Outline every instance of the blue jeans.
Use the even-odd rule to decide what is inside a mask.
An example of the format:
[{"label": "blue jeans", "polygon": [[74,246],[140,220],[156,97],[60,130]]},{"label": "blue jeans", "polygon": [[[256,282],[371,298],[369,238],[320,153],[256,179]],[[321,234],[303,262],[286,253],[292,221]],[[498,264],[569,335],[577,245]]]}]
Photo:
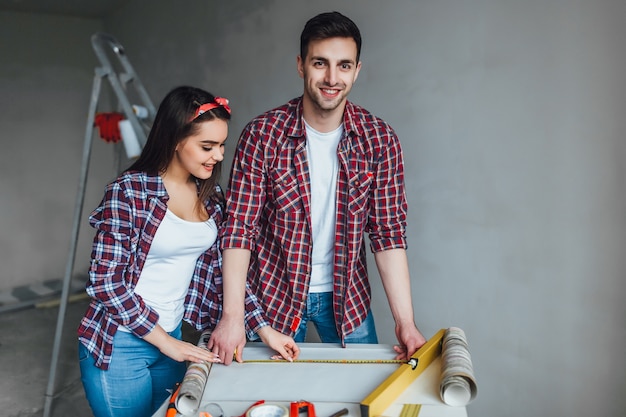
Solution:
[{"label": "blue jeans", "polygon": [[[164,355],[153,345],[130,333],[118,331],[114,337],[112,360],[107,371],[93,365],[95,360],[82,343],[79,342],[79,359],[82,381],[87,398],[95,417],[136,417],[151,416],[171,394],[166,390],[174,388],[175,384],[183,379],[186,369],[186,363],[176,361]],[[180,326],[169,334],[179,340],[182,336],[182,328]]]},{"label": "blue jeans", "polygon": [[[298,329],[294,337],[295,342],[300,343],[305,341],[308,322],[313,323],[322,342],[327,343],[341,343],[341,339],[336,329],[333,308],[332,292],[326,292],[322,293],[310,293],[307,298],[306,306],[306,310],[303,315]],[[378,342],[373,315],[369,310],[367,317],[360,326],[355,329],[352,333],[346,336],[345,343],[362,343],[377,344]]]}]

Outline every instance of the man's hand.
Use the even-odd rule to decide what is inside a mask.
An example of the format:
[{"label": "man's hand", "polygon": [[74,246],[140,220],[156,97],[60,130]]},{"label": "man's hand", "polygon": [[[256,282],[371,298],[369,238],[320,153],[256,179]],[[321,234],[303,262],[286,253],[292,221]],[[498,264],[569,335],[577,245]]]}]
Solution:
[{"label": "man's hand", "polygon": [[233,361],[233,357],[238,362],[243,362],[242,353],[246,342],[245,329],[243,320],[235,320],[224,317],[218,323],[216,327],[213,331],[207,344],[207,348],[219,357],[224,365],[228,365]]},{"label": "man's hand", "polygon": [[271,348],[277,351],[282,358],[290,362],[297,359],[300,353],[300,349],[292,338],[277,331],[270,326],[263,326],[258,332],[259,335],[262,341]]},{"label": "man's hand", "polygon": [[410,321],[411,322],[397,322],[395,329],[396,336],[400,344],[393,347],[397,354],[396,359],[408,361],[419,348],[426,343],[426,339],[417,328],[414,322]]}]

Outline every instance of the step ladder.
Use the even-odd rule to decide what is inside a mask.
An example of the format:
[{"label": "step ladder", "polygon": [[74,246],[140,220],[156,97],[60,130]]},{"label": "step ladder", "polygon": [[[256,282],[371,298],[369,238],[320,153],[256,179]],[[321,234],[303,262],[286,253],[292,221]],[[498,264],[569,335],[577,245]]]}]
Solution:
[{"label": "step ladder", "polygon": [[[91,38],[92,46],[100,64],[95,70],[86,127],[77,197],[76,198],[70,248],[63,283],[53,347],[51,364],[45,397],[43,417],[49,417],[54,396],[58,359],[67,304],[69,296],[71,277],[74,267],[86,186],[92,147],[95,117],[101,93],[102,80],[106,78],[109,82],[117,98],[119,107],[129,122],[141,149],[145,144],[147,135],[156,114],[156,109],[142,83],[130,62],[122,45],[111,35],[104,33],[95,33]],[[147,115],[140,120],[133,108],[132,100],[136,100],[135,105],[140,106],[147,111]],[[108,56],[115,56],[118,60],[117,65],[113,65]],[[128,96],[133,90],[134,96]],[[134,90],[129,89],[134,86]]]}]

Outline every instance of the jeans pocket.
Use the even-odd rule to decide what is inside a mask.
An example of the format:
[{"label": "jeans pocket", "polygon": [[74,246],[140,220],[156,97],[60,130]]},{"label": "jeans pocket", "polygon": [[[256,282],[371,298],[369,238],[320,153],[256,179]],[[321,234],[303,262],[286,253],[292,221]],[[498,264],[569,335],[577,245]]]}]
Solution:
[{"label": "jeans pocket", "polygon": [[79,362],[83,362],[89,358],[90,354],[87,348],[79,341],[78,344],[79,344],[78,349],[78,356]]}]

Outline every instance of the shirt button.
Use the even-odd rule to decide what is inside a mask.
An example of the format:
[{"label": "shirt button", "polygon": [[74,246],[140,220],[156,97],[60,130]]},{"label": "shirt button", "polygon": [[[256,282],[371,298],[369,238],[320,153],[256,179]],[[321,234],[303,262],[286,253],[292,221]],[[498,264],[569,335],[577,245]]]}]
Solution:
[{"label": "shirt button", "polygon": [[359,185],[360,187],[360,181],[356,180],[355,182],[354,180],[354,185],[358,187]]}]

